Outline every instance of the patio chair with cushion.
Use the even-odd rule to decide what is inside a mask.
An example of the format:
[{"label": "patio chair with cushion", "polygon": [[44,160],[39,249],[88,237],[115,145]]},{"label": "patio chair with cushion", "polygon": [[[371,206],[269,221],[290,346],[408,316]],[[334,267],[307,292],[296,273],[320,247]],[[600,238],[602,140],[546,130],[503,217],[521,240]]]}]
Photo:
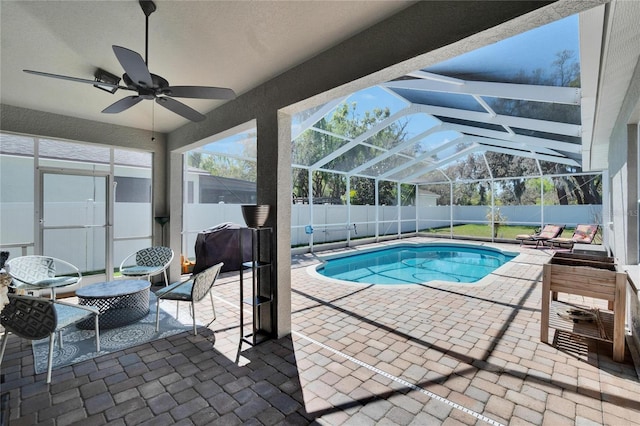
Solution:
[{"label": "patio chair with cushion", "polygon": [[545,241],[547,241],[553,238],[559,237],[564,229],[564,225],[552,225],[548,224],[539,232],[530,235],[528,234],[520,234],[516,236],[516,239],[520,241],[520,245],[527,244],[535,244],[536,248]]},{"label": "patio chair with cushion", "polygon": [[566,238],[558,237],[547,240],[545,244],[552,247],[566,248],[570,249],[573,248],[574,244],[592,244],[593,241],[599,229],[599,225],[595,224],[578,224],[571,238]]},{"label": "patio chair with cushion", "polygon": [[119,269],[123,277],[146,277],[150,281],[152,276],[162,273],[164,274],[165,286],[169,285],[166,271],[174,257],[174,253],[171,248],[160,246],[156,246],[142,249],[126,257],[122,262]]},{"label": "patio chair with cushion", "polygon": [[157,299],[156,320],[156,333],[159,329],[160,300],[175,300],[177,303],[176,319],[178,318],[179,304],[180,301],[186,301],[190,302],[190,309],[193,320],[193,327],[194,335],[197,335],[195,315],[195,303],[201,300],[208,294],[210,295],[213,312],[213,318],[209,324],[210,325],[216,318],[215,308],[213,298],[211,291],[224,263],[220,262],[191,277],[189,280],[182,282],[177,282],[159,290],[155,294]]},{"label": "patio chair with cushion", "polygon": [[55,299],[55,292],[57,288],[71,286],[79,283],[82,279],[82,275],[77,267],[63,260],[48,256],[29,255],[14,258],[7,261],[5,266],[7,272],[13,280],[12,286],[18,289],[33,290],[40,290],[45,289],[51,292],[51,299]]},{"label": "patio chair with cushion", "polygon": [[100,351],[99,330],[98,318],[100,313],[96,307],[84,306],[43,298],[9,293],[9,302],[0,313],[0,322],[5,330],[0,347],[0,364],[3,358],[7,343],[9,332],[29,340],[38,340],[49,337],[49,345],[47,375],[46,383],[51,383],[51,374],[55,336],[58,332],[58,344],[62,349],[62,330],[69,326],[87,318],[94,317],[95,327],[96,353]]}]

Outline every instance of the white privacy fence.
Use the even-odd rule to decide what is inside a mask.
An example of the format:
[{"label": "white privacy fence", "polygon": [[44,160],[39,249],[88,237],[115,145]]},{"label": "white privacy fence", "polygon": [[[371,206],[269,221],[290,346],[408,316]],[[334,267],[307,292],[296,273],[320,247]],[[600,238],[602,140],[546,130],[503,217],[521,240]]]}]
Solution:
[{"label": "white privacy fence", "polygon": [[[560,205],[538,206],[530,205],[528,206],[501,206],[497,208],[502,216],[506,218],[505,224],[512,225],[524,225],[537,226],[550,223],[571,226],[583,223],[602,223],[602,205]],[[444,227],[451,224],[470,223],[488,223],[487,213],[490,209],[486,206],[439,206],[419,208],[419,229]]]},{"label": "white privacy fence", "polygon": [[[385,237],[465,223],[487,223],[487,206],[433,206],[429,207],[397,206],[319,205],[296,204],[292,206],[291,225],[291,246],[298,247],[370,237]],[[151,206],[147,203],[116,203],[114,214],[114,265],[117,266],[126,255],[151,244]],[[83,270],[99,269],[104,266],[104,234],[98,229],[89,228],[72,231],[53,231],[60,235],[48,235],[46,252],[74,263]],[[553,223],[571,226],[581,223],[600,223],[602,205],[575,205],[565,206],[556,205],[552,206],[500,206],[500,213],[507,218],[506,223],[537,227],[544,223]],[[194,247],[198,232],[226,222],[245,225],[239,204],[186,204],[184,214],[182,250],[190,259],[195,257]],[[11,252],[11,257],[33,252],[34,238],[33,216],[23,212],[33,212],[33,203],[8,202],[0,204],[0,245]],[[85,223],[89,225],[104,223],[104,203],[77,203],[69,202],[46,206],[48,224],[58,224]]]},{"label": "white privacy fence", "polygon": [[[340,241],[348,241],[359,238],[392,236],[465,223],[488,223],[486,216],[488,211],[487,206],[437,206],[416,208],[415,206],[381,206],[377,208],[373,206],[319,205],[295,204],[292,207],[291,222],[291,246],[296,247]],[[601,223],[602,205],[558,205],[541,207],[533,206],[500,206],[500,214],[506,218],[506,225],[529,225],[535,228],[546,223],[555,223],[572,227],[580,223]],[[199,232],[225,222],[245,225],[239,204],[187,204],[184,214],[183,251],[190,259],[195,257],[194,247],[196,238]]]}]

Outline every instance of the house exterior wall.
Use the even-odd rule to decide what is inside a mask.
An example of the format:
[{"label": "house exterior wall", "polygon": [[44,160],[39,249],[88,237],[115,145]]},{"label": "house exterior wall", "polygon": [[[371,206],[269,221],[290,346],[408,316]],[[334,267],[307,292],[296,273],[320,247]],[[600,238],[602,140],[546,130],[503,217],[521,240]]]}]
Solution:
[{"label": "house exterior wall", "polygon": [[629,300],[627,306],[631,339],[635,344],[636,348],[640,351],[640,278],[639,257],[640,223],[639,219],[640,199],[640,173],[639,169],[640,157],[638,150],[640,142],[640,60],[637,65],[621,110],[610,138],[608,158],[609,162],[610,192],[609,207],[611,220],[609,224],[610,240],[610,245],[622,268],[628,270],[632,285],[628,289]]},{"label": "house exterior wall", "polygon": [[417,205],[423,207],[421,206],[427,207],[436,206],[439,195],[423,190],[420,187],[418,190]]}]

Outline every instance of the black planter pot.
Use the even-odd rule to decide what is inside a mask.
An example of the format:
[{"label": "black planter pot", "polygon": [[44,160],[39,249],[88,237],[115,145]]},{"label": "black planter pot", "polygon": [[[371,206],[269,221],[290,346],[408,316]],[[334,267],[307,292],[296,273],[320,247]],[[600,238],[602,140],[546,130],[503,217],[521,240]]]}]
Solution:
[{"label": "black planter pot", "polygon": [[242,205],[241,208],[242,212],[245,222],[249,228],[259,228],[263,226],[267,221],[270,209],[270,205]]}]

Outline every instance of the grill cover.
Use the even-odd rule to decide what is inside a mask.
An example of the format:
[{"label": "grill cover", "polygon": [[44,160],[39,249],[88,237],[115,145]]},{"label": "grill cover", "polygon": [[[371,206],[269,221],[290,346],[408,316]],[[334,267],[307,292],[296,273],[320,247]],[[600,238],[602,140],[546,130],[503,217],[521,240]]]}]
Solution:
[{"label": "grill cover", "polygon": [[193,270],[194,275],[220,262],[224,263],[221,272],[234,271],[240,270],[243,261],[240,257],[240,235],[242,235],[244,257],[244,261],[250,261],[252,256],[251,231],[238,224],[227,222],[215,226],[199,233],[196,240],[195,249],[196,261]]}]

